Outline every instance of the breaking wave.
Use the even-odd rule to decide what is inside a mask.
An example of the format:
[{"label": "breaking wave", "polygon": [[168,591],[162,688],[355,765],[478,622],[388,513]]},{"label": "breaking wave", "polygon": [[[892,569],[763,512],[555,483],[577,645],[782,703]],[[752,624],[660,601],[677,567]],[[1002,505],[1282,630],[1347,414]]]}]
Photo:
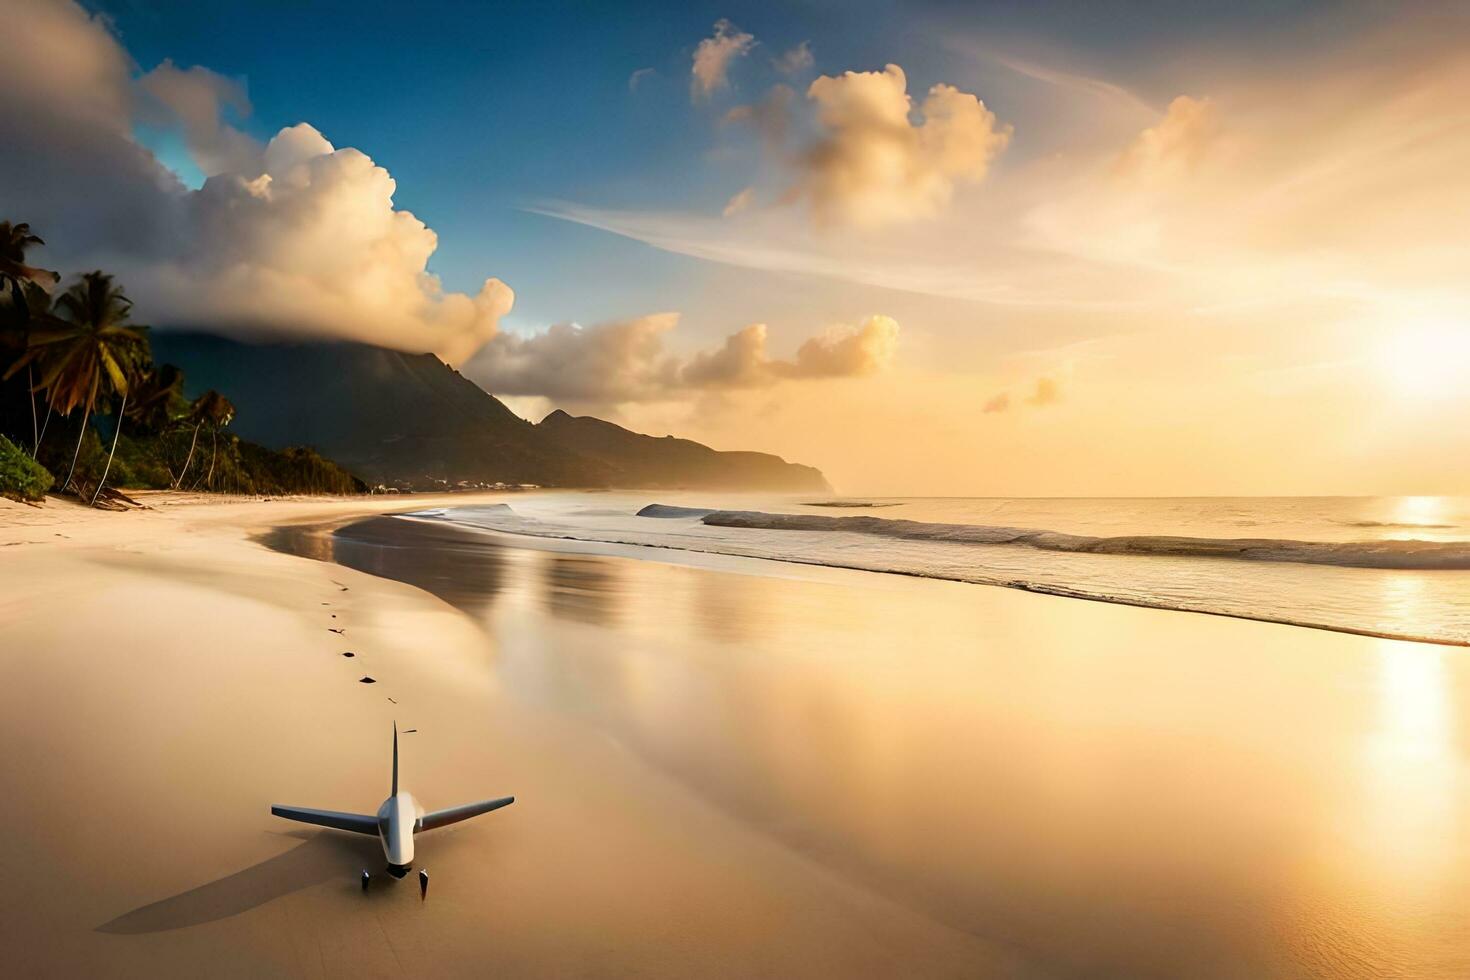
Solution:
[{"label": "breaking wave", "polygon": [[703,518],[717,512],[712,510],[660,504],[649,504],[638,511],[636,517],[671,519],[692,518]]},{"label": "breaking wave", "polygon": [[824,508],[858,509],[863,508],[886,508],[902,506],[902,504],[893,502],[877,502],[850,500],[833,500],[827,501],[804,502],[802,506]]},{"label": "breaking wave", "polygon": [[794,515],[751,511],[710,511],[654,504],[639,511],[639,516],[699,518],[706,526],[783,531],[843,532],[903,540],[985,545],[1015,545],[1050,551],[1088,554],[1212,558],[1402,570],[1470,570],[1470,543],[1415,540],[1332,542],[1266,538],[1219,538],[1151,535],[1089,536],[1046,530],[984,525],[934,523],[863,516]]},{"label": "breaking wave", "polygon": [[1419,529],[1423,530],[1446,529],[1452,529],[1459,526],[1454,524],[1369,520],[1337,521],[1342,526],[1370,529]]}]

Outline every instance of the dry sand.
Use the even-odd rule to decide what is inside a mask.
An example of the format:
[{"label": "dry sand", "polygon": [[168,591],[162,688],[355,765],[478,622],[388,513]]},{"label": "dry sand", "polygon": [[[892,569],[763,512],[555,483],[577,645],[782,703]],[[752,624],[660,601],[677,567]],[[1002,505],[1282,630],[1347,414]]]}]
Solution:
[{"label": "dry sand", "polygon": [[[497,687],[493,650],[478,624],[423,591],[340,567],[268,551],[251,537],[279,523],[324,521],[433,503],[433,498],[221,502],[149,493],[146,511],[101,514],[54,499],[38,510],[0,500],[0,780],[5,800],[0,859],[0,958],[8,976],[183,976],[974,975],[1012,972],[1012,954],[857,886],[723,812],[572,718],[519,706]],[[375,841],[291,825],[268,814],[272,802],[371,812],[387,793],[391,720],[421,731],[404,739],[404,782],[429,809],[513,792],[514,807],[419,840],[419,864],[435,873],[428,903],[421,904],[412,880],[358,894],[357,872],[383,864]]]}]

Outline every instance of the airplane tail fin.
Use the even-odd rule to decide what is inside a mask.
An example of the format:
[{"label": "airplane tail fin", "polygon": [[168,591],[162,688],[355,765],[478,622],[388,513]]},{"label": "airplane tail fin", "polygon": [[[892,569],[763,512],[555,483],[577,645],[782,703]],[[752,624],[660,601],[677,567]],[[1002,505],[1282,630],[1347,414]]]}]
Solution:
[{"label": "airplane tail fin", "polygon": [[393,756],[392,779],[391,796],[397,796],[399,791],[399,764],[398,741],[398,733],[395,720],[393,727]]}]

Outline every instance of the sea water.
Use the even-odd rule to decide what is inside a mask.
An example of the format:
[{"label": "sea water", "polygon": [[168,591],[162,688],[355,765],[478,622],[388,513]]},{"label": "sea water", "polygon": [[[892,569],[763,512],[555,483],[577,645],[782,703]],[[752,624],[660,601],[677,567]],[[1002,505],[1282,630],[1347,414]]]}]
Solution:
[{"label": "sea water", "polygon": [[693,492],[644,492],[527,494],[492,507],[439,508],[415,516],[493,532],[717,553],[1002,586],[1071,597],[1295,624],[1393,638],[1470,646],[1470,497],[1011,498],[840,498]]}]

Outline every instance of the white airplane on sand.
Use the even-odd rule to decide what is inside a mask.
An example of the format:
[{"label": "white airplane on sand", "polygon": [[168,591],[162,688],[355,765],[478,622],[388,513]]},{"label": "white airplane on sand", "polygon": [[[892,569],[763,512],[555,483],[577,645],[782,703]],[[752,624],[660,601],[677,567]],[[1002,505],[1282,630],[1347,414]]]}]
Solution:
[{"label": "white airplane on sand", "polygon": [[[398,734],[395,722],[393,740],[392,794],[379,807],[376,816],[276,805],[271,806],[271,814],[295,821],[378,837],[387,859],[387,873],[400,880],[412,869],[415,834],[459,822],[513,803],[513,796],[481,801],[427,813],[411,794],[399,789]],[[428,882],[427,870],[419,870],[421,898],[426,897]],[[362,890],[367,890],[371,876],[364,868],[361,879]]]}]

